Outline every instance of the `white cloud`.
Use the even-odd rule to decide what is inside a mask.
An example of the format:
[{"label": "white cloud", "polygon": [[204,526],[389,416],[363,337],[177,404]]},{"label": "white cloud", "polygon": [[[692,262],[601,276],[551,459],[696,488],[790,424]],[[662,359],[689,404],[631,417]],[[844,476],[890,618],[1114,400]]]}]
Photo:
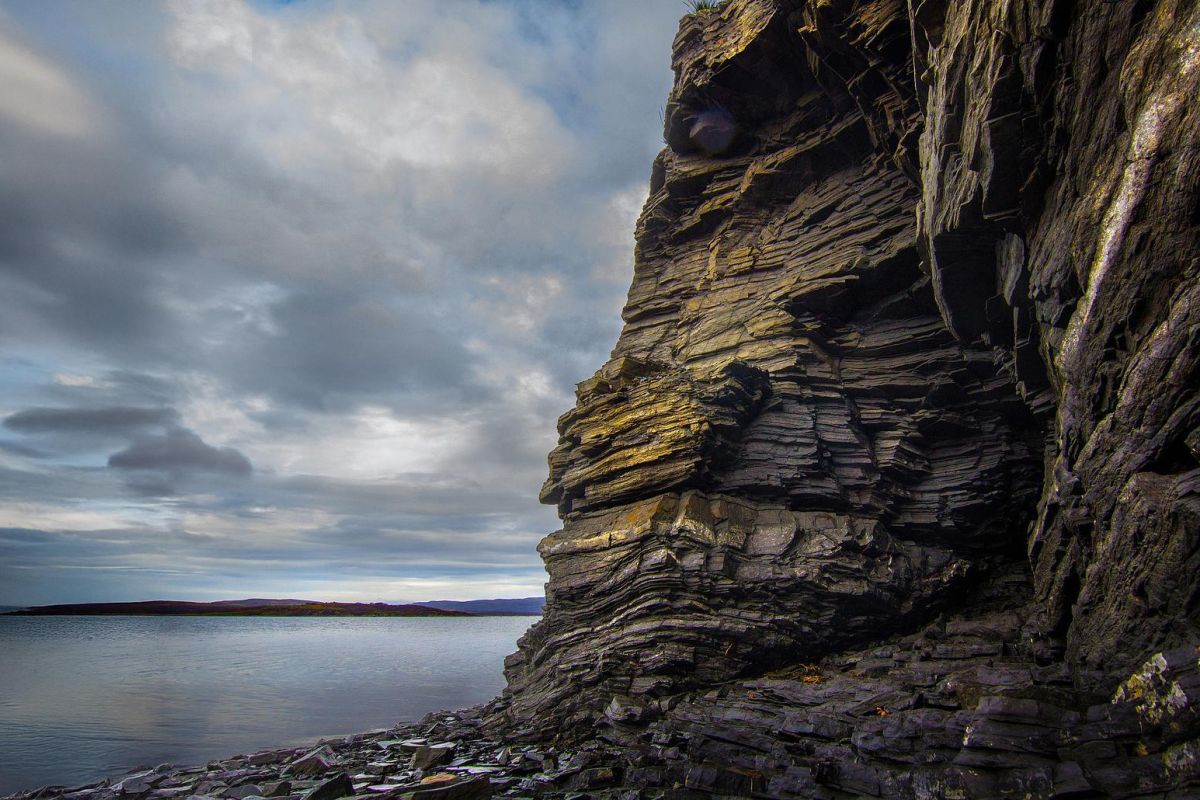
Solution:
[{"label": "white cloud", "polygon": [[389,408],[365,406],[337,419],[313,418],[305,429],[290,435],[277,433],[246,445],[245,452],[257,464],[284,474],[320,475],[336,479],[361,479],[384,478],[403,473],[435,472],[442,468],[442,457],[448,447],[457,447],[467,436],[466,426],[451,419],[411,420],[397,418]]},{"label": "white cloud", "polygon": [[[93,531],[104,531],[121,529],[156,521],[152,512],[122,504],[92,503],[82,508],[35,502],[31,503],[16,503],[0,507],[0,528],[6,527],[65,531],[85,535]],[[152,528],[145,528],[146,532],[153,534]]]},{"label": "white cloud", "polygon": [[99,382],[94,376],[69,373],[56,373],[53,377],[54,383],[62,386],[75,387],[86,387],[91,388],[97,386]]},{"label": "white cloud", "polygon": [[[298,18],[259,13],[242,0],[178,0],[172,3],[173,25],[166,40],[177,63],[193,71],[215,75],[227,81],[218,104],[206,104],[202,113],[234,115],[261,156],[279,170],[327,173],[346,168],[373,172],[396,162],[421,168],[496,171],[509,180],[551,180],[570,158],[572,142],[551,109],[476,52],[455,42],[413,31],[402,45],[417,52],[413,57],[388,61],[360,18],[338,13]],[[429,23],[440,22],[451,15],[430,15]]]},{"label": "white cloud", "polygon": [[193,68],[206,64],[212,67],[237,61],[246,62],[253,60],[254,50],[250,26],[250,9],[239,0],[174,0],[170,6],[176,17],[176,25],[167,37],[177,62]]}]

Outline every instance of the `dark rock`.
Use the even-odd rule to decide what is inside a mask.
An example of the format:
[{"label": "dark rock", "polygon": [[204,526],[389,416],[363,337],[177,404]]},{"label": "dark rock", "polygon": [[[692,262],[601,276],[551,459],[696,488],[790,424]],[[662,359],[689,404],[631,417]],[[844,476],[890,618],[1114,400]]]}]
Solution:
[{"label": "dark rock", "polygon": [[412,769],[426,770],[449,762],[455,751],[456,747],[455,743],[439,743],[439,744],[419,746],[413,753],[410,765]]},{"label": "dark rock", "polygon": [[290,755],[290,753],[281,753],[277,751],[267,751],[248,755],[247,762],[252,765],[257,766],[275,763],[279,761],[283,755]]},{"label": "dark rock", "polygon": [[138,796],[146,794],[166,780],[166,776],[160,772],[150,771],[126,777],[112,787],[123,796]]},{"label": "dark rock", "polygon": [[323,781],[306,792],[302,796],[303,800],[336,800],[340,798],[355,795],[355,789],[350,777],[346,773],[342,772],[333,777]]},{"label": "dark rock", "polygon": [[289,764],[289,774],[300,776],[306,776],[320,775],[339,766],[339,761],[332,750],[327,744],[306,753]]},{"label": "dark rock", "polygon": [[631,698],[614,696],[605,710],[605,715],[610,721],[618,723],[635,724],[643,721],[650,715],[650,711],[646,703],[640,700]]},{"label": "dark rock", "polygon": [[572,787],[578,789],[593,789],[612,785],[618,781],[618,773],[611,767],[603,766],[584,769],[575,774],[569,782]]},{"label": "dark rock", "polygon": [[467,779],[452,779],[442,782],[428,783],[412,791],[398,796],[415,800],[485,800],[493,795],[490,781],[485,775]]}]

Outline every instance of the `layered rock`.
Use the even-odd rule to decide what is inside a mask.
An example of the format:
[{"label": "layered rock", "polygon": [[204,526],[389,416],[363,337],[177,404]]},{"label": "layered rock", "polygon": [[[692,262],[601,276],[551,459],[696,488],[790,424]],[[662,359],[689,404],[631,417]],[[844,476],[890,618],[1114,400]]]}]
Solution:
[{"label": "layered rock", "polygon": [[1200,135],[1200,8],[1188,2],[1093,4],[1007,3],[924,4],[914,28],[926,124],[921,140],[921,238],[944,319],[961,339],[992,344],[1001,370],[1014,377],[1031,408],[1052,407],[1055,416],[1039,519],[1028,544],[1048,629],[1065,636],[1069,660],[1115,671],[1129,670],[1151,649],[1200,641],[1195,604],[1200,582],[1199,440],[1200,231],[1196,209]]},{"label": "layered rock", "polygon": [[613,359],[578,389],[578,406],[562,417],[543,498],[558,505],[565,526],[540,545],[550,576],[546,616],[507,663],[509,686],[496,719],[536,735],[582,736],[607,706],[669,710],[685,691],[839,654],[916,628],[950,607],[969,620],[973,590],[989,577],[1028,564],[1033,576],[1006,599],[1023,610],[1022,658],[1062,669],[1108,694],[1156,652],[1200,643],[1196,606],[1200,593],[1200,247],[1200,105],[1200,6],[1180,0],[1135,2],[881,0],[732,0],[717,10],[685,17],[674,46],[675,86],[666,106],[666,148],[654,163],[650,195],[638,225],[634,277]]},{"label": "layered rock", "polygon": [[626,784],[638,787],[641,797],[739,797],[816,798],[878,797],[899,800],[935,798],[1195,797],[1200,785],[1196,710],[1200,705],[1200,673],[1194,647],[1155,654],[1111,693],[1078,684],[1078,675],[1063,664],[1037,664],[1030,656],[1024,638],[1027,608],[984,605],[969,618],[954,617],[907,636],[889,638],[870,648],[838,654],[818,664],[801,665],[682,696],[668,710],[612,708],[598,727],[598,738],[609,744],[608,763],[620,765]]}]

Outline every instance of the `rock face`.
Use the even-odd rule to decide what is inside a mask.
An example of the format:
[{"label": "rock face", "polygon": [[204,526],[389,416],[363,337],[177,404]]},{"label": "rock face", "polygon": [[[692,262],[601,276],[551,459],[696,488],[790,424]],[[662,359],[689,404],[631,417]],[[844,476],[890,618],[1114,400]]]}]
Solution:
[{"label": "rock face", "polygon": [[[985,671],[999,655],[1029,662],[1003,692],[1038,696],[1037,667],[1107,698],[1155,654],[1200,644],[1200,87],[1200,4],[1183,0],[964,0],[734,0],[684,18],[674,46],[675,85],[666,106],[665,149],[654,163],[621,336],[608,363],[578,388],[578,405],[562,417],[542,499],[558,505],[565,526],[539,545],[550,576],[546,614],[506,664],[509,685],[492,723],[536,738],[590,736],[597,721],[637,724],[665,714],[669,732],[700,731],[703,718],[737,717],[710,688],[794,665],[840,658],[951,617],[961,626],[1001,605],[1021,620],[996,646],[954,657]],[[1071,737],[1097,695],[1057,697],[1046,729]],[[941,750],[914,721],[914,753],[970,749],[957,716]],[[875,734],[846,733],[849,760],[881,759]],[[863,699],[853,692],[821,699],[822,715]],[[902,738],[911,704],[883,727]],[[1024,724],[1004,702],[996,724]],[[1153,785],[1190,781],[1185,768]],[[801,726],[807,712],[776,703]],[[1066,755],[1033,748],[1046,763]],[[1171,741],[1191,740],[1187,722]],[[893,784],[876,774],[877,795]]]},{"label": "rock face", "polygon": [[926,121],[921,140],[920,236],[944,320],[960,339],[992,345],[1000,371],[1013,377],[1030,408],[1052,408],[1044,485],[1028,547],[1047,630],[1065,637],[1068,660],[1117,673],[1133,668],[1154,648],[1199,641],[1196,611],[1200,538],[1200,348],[1200,217],[1197,204],[1200,164],[1200,6],[1185,2],[1078,5],[1061,3],[931,4],[914,30]]}]

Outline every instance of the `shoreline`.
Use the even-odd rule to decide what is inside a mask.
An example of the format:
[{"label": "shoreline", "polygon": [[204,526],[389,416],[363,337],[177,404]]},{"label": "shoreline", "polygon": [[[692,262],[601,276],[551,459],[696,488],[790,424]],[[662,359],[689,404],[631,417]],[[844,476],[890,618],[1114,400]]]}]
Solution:
[{"label": "shoreline", "polygon": [[72,786],[46,785],[0,795],[0,800],[173,800],[192,797],[207,800],[333,800],[343,797],[383,800],[417,799],[466,800],[496,796],[558,797],[596,783],[594,774],[577,779],[585,770],[578,752],[542,746],[523,746],[482,734],[484,707],[430,713],[418,721],[343,736],[318,739],[315,743],[264,750],[191,765],[163,764]]},{"label": "shoreline", "polygon": [[[127,770],[170,762],[174,771],[247,754],[280,751],[277,761],[322,740],[336,741],[389,729],[405,729],[404,738],[422,735],[410,729],[429,714],[491,702],[504,687],[500,669],[516,640],[538,618],[525,615],[372,621],[322,618],[296,622],[277,620],[129,619],[121,616],[0,620],[0,644],[11,645],[3,662],[8,703],[2,716],[11,726],[0,744],[0,796],[54,796],[80,791],[80,798],[105,795],[94,791],[119,782]],[[183,797],[174,792],[156,797]]]}]

